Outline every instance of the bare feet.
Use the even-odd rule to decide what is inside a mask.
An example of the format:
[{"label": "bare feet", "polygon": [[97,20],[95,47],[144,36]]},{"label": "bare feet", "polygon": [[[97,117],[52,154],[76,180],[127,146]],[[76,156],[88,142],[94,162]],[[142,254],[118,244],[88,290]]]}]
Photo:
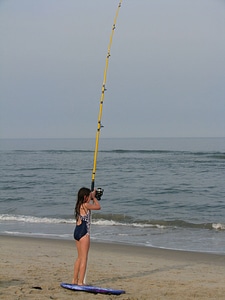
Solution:
[{"label": "bare feet", "polygon": [[79,284],[77,282],[77,281],[74,280],[74,277],[72,280],[72,284],[75,285]]}]

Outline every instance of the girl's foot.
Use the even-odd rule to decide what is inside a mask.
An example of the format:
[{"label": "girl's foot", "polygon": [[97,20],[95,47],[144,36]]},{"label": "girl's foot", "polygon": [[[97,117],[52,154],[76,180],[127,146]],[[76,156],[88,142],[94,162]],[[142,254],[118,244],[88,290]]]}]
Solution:
[{"label": "girl's foot", "polygon": [[72,280],[72,284],[75,285],[79,284],[77,282],[77,281],[74,280],[74,277]]}]

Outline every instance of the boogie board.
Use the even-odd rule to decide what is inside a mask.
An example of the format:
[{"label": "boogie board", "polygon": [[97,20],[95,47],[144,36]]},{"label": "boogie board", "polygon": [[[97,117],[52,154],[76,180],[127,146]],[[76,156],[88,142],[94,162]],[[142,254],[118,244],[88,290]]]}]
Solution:
[{"label": "boogie board", "polygon": [[126,292],[123,290],[119,290],[107,288],[98,287],[96,286],[84,285],[84,286],[72,284],[66,283],[60,283],[61,287],[71,290],[76,291],[80,291],[92,293],[96,294],[98,293],[105,294],[109,294],[118,295],[123,294]]}]

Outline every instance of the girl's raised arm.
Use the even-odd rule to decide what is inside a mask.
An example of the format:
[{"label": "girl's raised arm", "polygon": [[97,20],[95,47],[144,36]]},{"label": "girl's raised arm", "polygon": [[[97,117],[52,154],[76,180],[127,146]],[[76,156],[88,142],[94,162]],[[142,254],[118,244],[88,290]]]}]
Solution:
[{"label": "girl's raised arm", "polygon": [[94,190],[94,191],[90,193],[90,200],[94,201],[91,204],[90,201],[85,203],[85,207],[90,210],[100,210],[101,208],[101,206],[99,202],[95,196],[96,192],[96,190]]}]

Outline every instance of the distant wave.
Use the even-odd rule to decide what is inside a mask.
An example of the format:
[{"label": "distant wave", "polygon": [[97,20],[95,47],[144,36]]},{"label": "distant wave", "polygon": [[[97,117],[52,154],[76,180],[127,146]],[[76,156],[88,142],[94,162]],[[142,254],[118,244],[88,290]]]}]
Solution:
[{"label": "distant wave", "polygon": [[[141,149],[135,149],[131,150],[125,149],[113,149],[109,150],[99,150],[99,152],[104,153],[109,153],[124,154],[129,153],[150,154],[170,154],[183,155],[185,154],[189,155],[202,156],[207,156],[211,158],[221,159],[225,159],[225,153],[216,151],[217,152],[191,151],[187,151],[181,150],[183,151],[175,150],[159,150],[155,149],[151,150]],[[53,150],[13,150],[9,152],[26,153],[43,153],[54,154],[75,153],[92,153],[95,151],[93,150],[84,150],[80,149],[68,150],[55,150],[51,149]]]},{"label": "distant wave", "polygon": [[93,150],[57,150],[51,149],[53,150],[13,150],[9,152],[25,153],[48,153],[52,154],[55,153],[53,154],[69,153],[83,153],[88,152],[86,153],[93,152]]},{"label": "distant wave", "polygon": [[168,221],[163,220],[143,221],[138,221],[130,223],[122,222],[120,222],[113,220],[95,219],[92,223],[96,225],[107,226],[128,226],[144,228],[156,228],[160,229],[173,228],[193,228],[197,229],[218,230],[225,230],[225,224],[221,223],[192,223],[180,220],[176,220]]},{"label": "distant wave", "polygon": [[123,226],[130,226],[148,228],[185,228],[208,229],[216,229],[225,230],[225,224],[221,223],[193,223],[186,221],[177,219],[175,220],[135,220],[131,217],[123,214],[108,214],[96,213],[93,217],[93,223],[97,225],[109,225],[114,226],[118,225]]},{"label": "distant wave", "polygon": [[[219,230],[225,230],[225,224],[221,223],[191,223],[186,221],[180,220],[134,220],[129,217],[125,217],[121,215],[110,215],[106,214],[108,215],[93,216],[92,220],[92,224],[98,226],[125,226],[129,227],[152,228],[156,228],[160,229],[171,228],[193,228],[198,229]],[[32,216],[18,215],[0,214],[0,222],[21,222],[28,223],[61,224],[73,224],[75,223],[74,219],[53,218],[45,217],[38,217]]]}]

